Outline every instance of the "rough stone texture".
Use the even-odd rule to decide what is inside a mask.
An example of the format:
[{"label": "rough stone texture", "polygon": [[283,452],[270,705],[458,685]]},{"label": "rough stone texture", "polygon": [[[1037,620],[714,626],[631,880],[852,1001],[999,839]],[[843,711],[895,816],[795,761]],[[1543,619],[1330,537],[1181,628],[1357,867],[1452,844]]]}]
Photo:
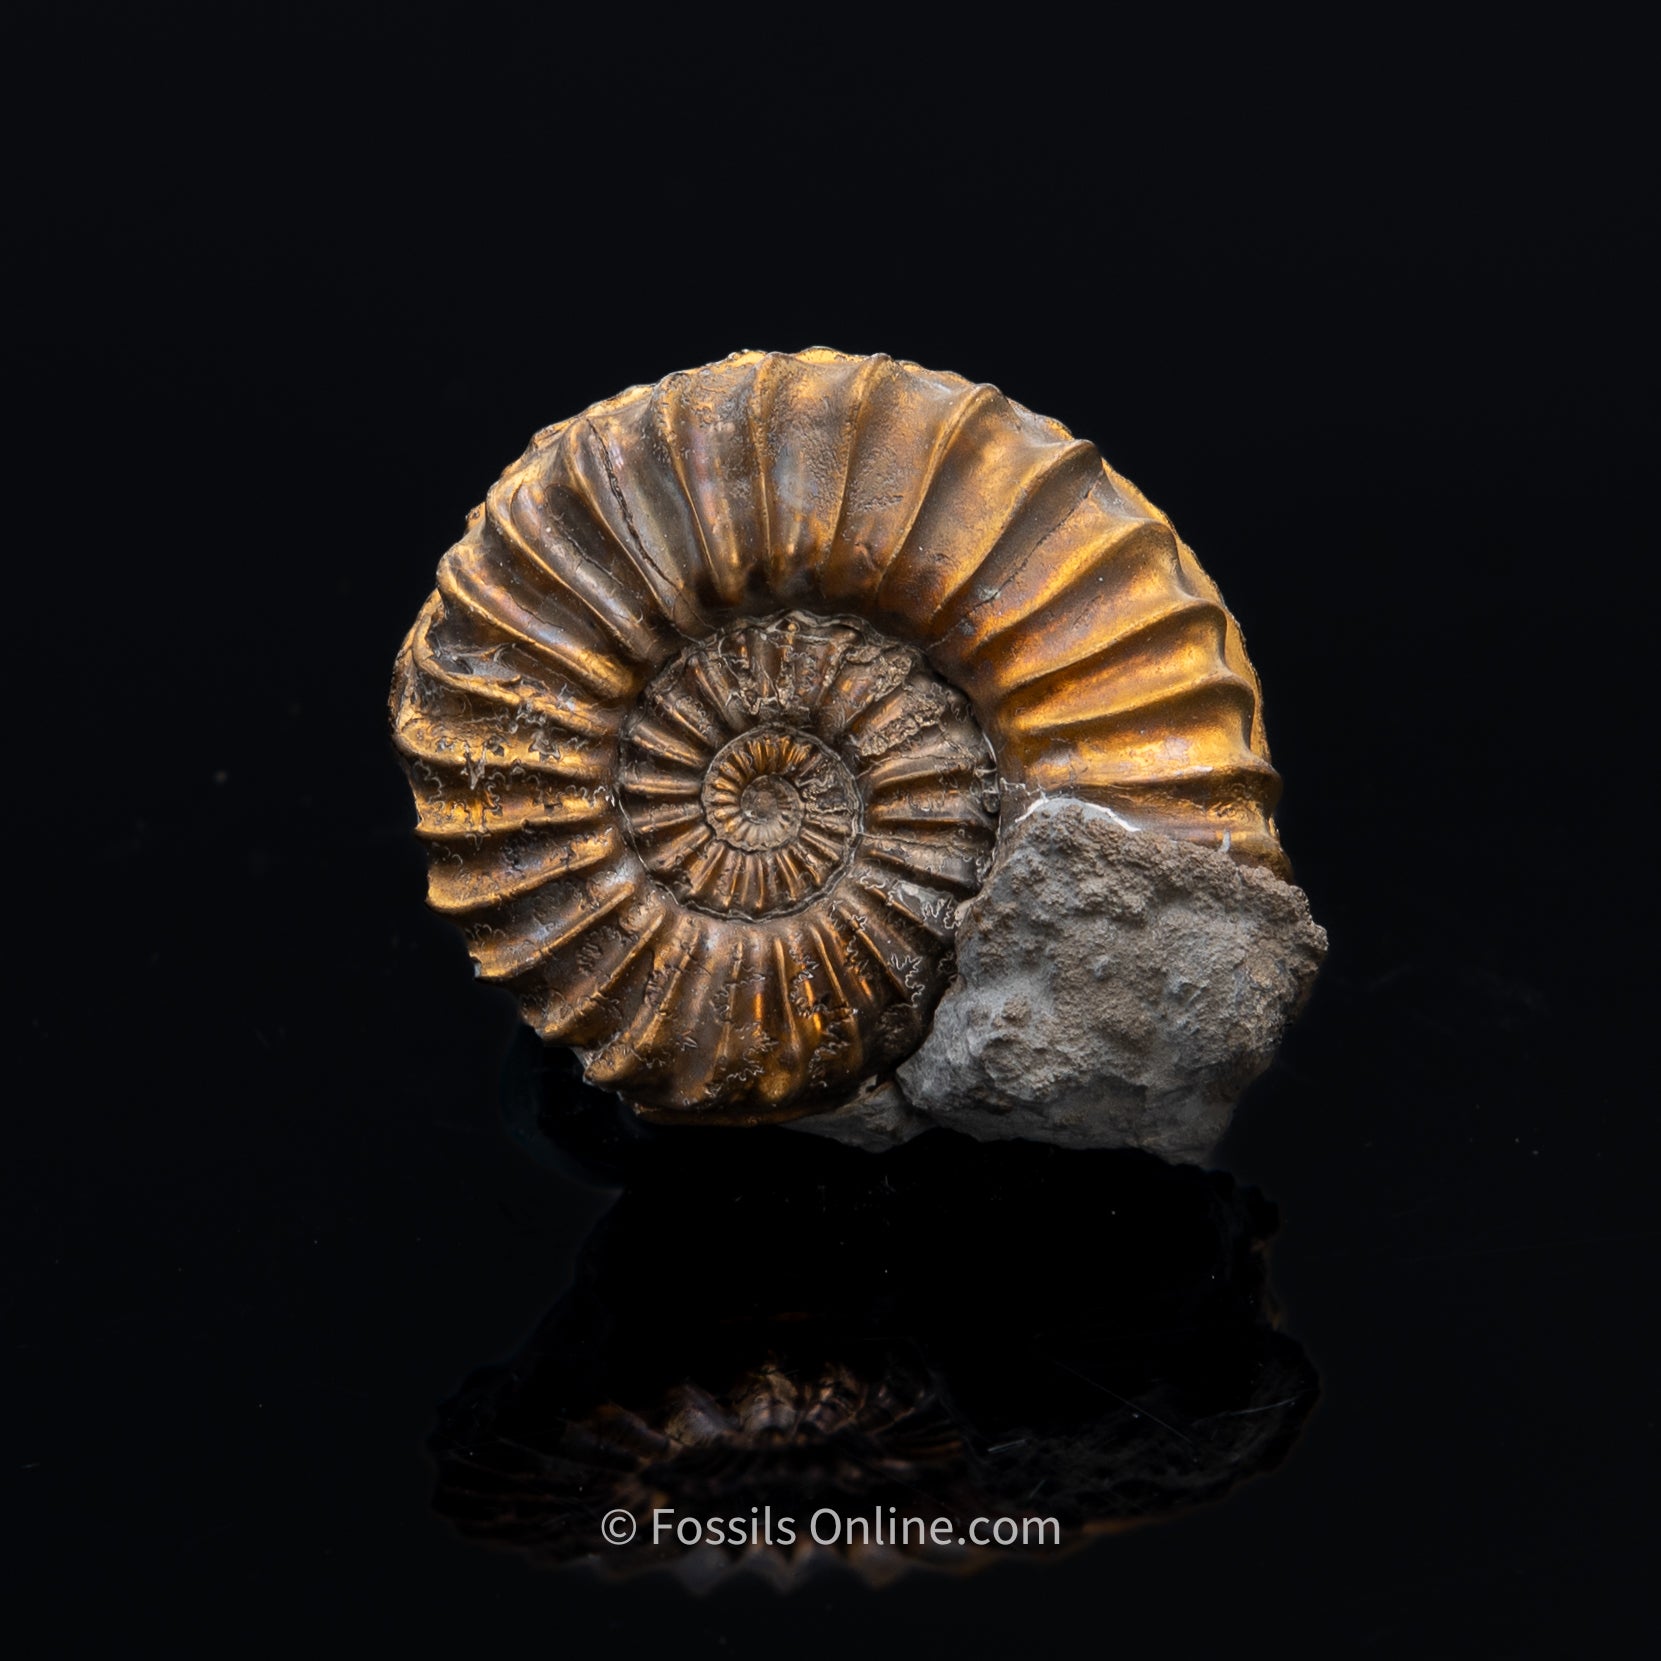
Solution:
[{"label": "rough stone texture", "polygon": [[889,1146],[935,1122],[984,1140],[1017,1137],[1075,1147],[1137,1146],[1176,1161],[1203,1161],[1219,1138],[1241,1093],[1265,1068],[1312,988],[1327,943],[1299,889],[1211,850],[1126,828],[1110,811],[1072,799],[1048,799],[1006,830],[986,886],[959,914],[958,973],[937,1008],[930,1036],[897,1070],[909,1111],[880,1092],[812,1122],[811,1129],[871,1147]]},{"label": "rough stone texture", "polygon": [[872,1152],[882,1152],[901,1144],[930,1127],[935,1122],[912,1107],[897,1084],[892,1080],[871,1084],[841,1109],[788,1122],[788,1128],[810,1132]]}]

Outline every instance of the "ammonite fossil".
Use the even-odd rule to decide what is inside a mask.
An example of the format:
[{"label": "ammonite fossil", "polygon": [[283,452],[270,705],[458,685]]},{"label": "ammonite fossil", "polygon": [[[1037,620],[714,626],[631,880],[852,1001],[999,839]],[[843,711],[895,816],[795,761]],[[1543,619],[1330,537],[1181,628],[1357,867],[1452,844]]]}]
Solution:
[{"label": "ammonite fossil", "polygon": [[918,1048],[951,970],[958,909],[982,887],[1005,826],[1041,798],[1062,795],[1109,810],[1115,824],[1225,851],[1233,861],[1285,870],[1271,814],[1280,787],[1265,745],[1257,679],[1219,594],[1165,518],[1087,444],[987,387],[902,362],[819,351],[745,355],[626,392],[540,433],[474,512],[398,657],[391,715],[431,853],[430,903],[463,924],[480,975],[509,984],[539,1034],[577,1049],[590,1081],[614,1089],[646,1116],[749,1124],[833,1109]]}]

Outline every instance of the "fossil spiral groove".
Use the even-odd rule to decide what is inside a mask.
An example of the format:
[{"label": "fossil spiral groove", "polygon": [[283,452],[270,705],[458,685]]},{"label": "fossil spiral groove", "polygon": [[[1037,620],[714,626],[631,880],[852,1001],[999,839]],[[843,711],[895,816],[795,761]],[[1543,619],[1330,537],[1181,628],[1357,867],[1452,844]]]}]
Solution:
[{"label": "fossil spiral groove", "polygon": [[577,1048],[590,1080],[619,1091],[646,1116],[749,1123],[834,1108],[916,1049],[951,970],[955,911],[985,880],[1002,816],[1051,793],[1097,802],[1125,825],[1215,847],[1244,862],[1285,869],[1270,813],[1280,787],[1264,742],[1257,680],[1218,592],[1164,518],[1087,444],[986,387],[887,359],[816,352],[745,355],[626,392],[540,434],[474,512],[398,657],[392,719],[431,853],[430,903],[461,920],[480,974],[510,984],[539,1033]]}]

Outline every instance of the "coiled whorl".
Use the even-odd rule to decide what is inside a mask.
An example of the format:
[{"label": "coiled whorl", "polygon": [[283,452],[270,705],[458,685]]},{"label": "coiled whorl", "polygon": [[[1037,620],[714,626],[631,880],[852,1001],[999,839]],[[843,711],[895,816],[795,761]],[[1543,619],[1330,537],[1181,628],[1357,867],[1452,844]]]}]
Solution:
[{"label": "coiled whorl", "polygon": [[917,1048],[951,969],[956,907],[985,880],[1001,819],[1042,795],[1080,796],[1133,826],[1285,870],[1270,813],[1279,789],[1263,736],[1259,687],[1233,618],[1168,521],[1086,444],[986,387],[891,359],[814,352],[743,355],[621,394],[541,433],[474,512],[400,653],[392,695],[393,726],[431,852],[430,903],[462,922],[480,975],[510,984],[535,1029],[580,1051],[590,1080],[618,1090],[647,1115],[751,1123],[832,1108]]}]

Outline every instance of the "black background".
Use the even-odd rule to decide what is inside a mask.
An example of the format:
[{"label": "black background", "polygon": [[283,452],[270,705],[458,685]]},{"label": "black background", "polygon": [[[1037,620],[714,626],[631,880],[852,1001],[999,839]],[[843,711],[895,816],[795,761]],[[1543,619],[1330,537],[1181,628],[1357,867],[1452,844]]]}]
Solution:
[{"label": "black background", "polygon": [[[11,410],[8,840],[15,903],[7,1335],[12,1536],[5,1563],[60,1654],[378,1643],[408,1651],[720,1654],[1259,1650],[1290,1654],[1639,1654],[1656,1456],[1652,1054],[1654,760],[1646,729],[1654,364],[1645,274],[1655,227],[1634,41],[1596,33],[1464,37],[1356,12],[1298,29],[1104,11],[661,22],[637,8],[187,7],[20,7],[9,27],[6,398]],[[1323,1377],[1324,1398],[1286,1467],[1215,1507],[1044,1567],[1004,1564],[973,1580],[688,1597],[654,1581],[613,1589],[461,1543],[430,1511],[425,1443],[439,1402],[535,1326],[608,1196],[547,1174],[504,1135],[497,1102],[513,1007],[473,981],[459,936],[422,906],[423,864],[384,724],[391,659],[466,511],[537,428],[617,390],[742,348],[824,344],[957,370],[1069,424],[1170,513],[1239,616],[1265,684],[1286,843],[1333,949],[1314,1004],[1223,1144],[1219,1161],[1280,1203],[1275,1287]],[[671,1251],[666,1274],[726,1271]]]}]

